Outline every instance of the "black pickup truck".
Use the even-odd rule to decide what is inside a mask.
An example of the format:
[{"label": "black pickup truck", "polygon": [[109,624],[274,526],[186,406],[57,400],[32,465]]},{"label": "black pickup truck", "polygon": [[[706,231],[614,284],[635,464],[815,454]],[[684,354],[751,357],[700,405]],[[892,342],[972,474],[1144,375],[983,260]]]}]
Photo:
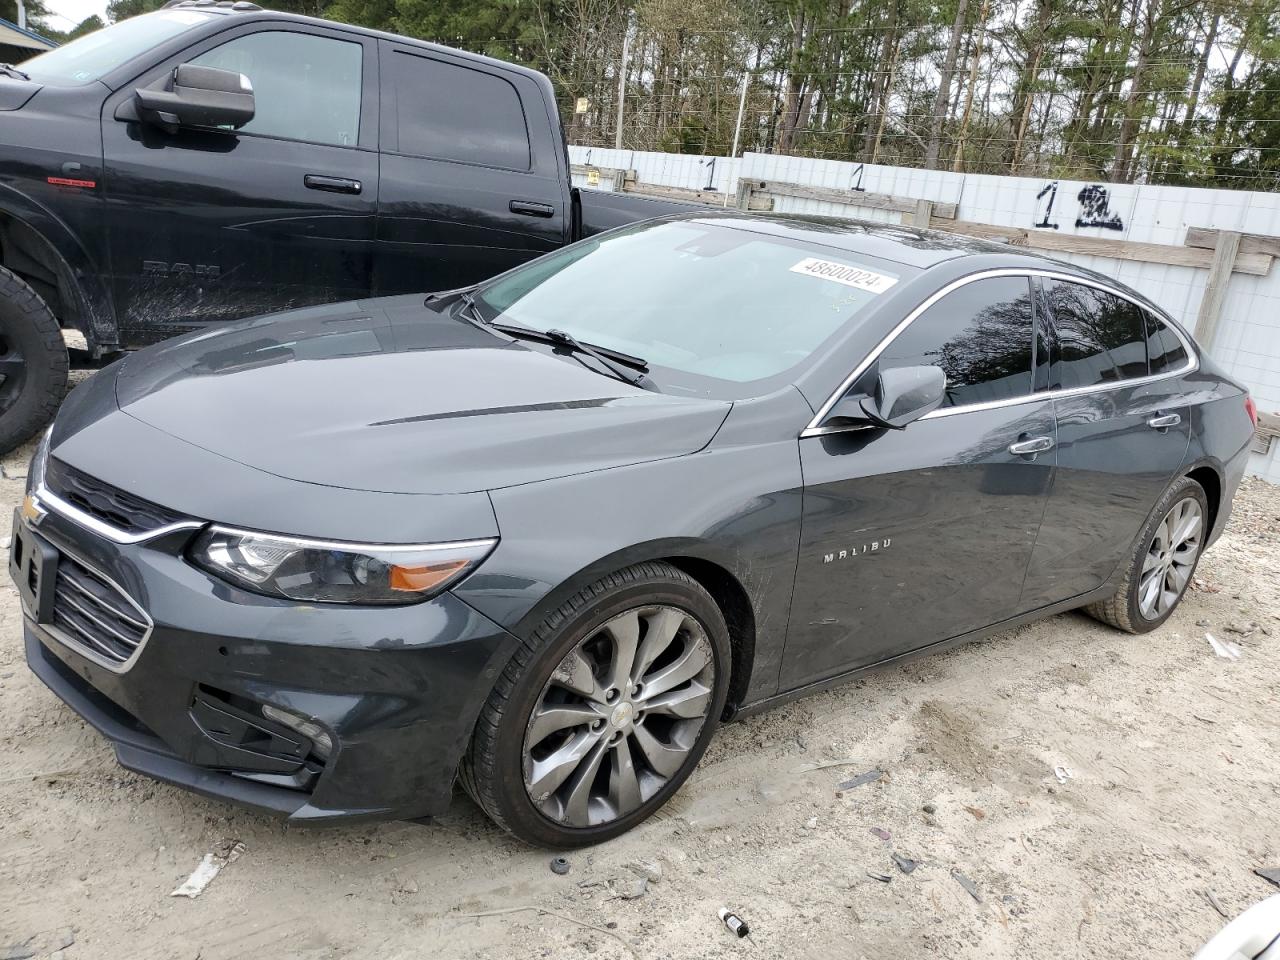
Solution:
[{"label": "black pickup truck", "polygon": [[80,330],[88,345],[71,358],[88,363],[201,326],[313,303],[465,286],[595,232],[689,207],[675,202],[572,188],[564,135],[551,84],[542,74],[503,62],[377,31],[265,10],[244,0],[177,0],[160,11],[118,23],[14,67],[0,65],[0,453],[23,441],[48,420],[64,392],[69,360],[62,329]]}]

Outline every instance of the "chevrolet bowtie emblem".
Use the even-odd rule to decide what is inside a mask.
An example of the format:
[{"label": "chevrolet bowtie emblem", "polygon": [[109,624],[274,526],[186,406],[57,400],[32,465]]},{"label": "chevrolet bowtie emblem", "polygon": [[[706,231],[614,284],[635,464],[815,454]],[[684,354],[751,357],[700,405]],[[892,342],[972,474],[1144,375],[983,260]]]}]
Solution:
[{"label": "chevrolet bowtie emblem", "polygon": [[31,494],[27,494],[23,501],[21,509],[22,515],[25,520],[33,525],[38,525],[48,513],[43,507],[35,496]]}]

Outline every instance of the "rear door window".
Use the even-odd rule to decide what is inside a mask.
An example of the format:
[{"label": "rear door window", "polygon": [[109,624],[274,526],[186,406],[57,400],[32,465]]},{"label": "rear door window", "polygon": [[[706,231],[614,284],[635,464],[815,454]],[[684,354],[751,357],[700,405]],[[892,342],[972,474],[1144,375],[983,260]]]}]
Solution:
[{"label": "rear door window", "polygon": [[1154,375],[1179,369],[1187,363],[1188,358],[1186,350],[1177,334],[1164,322],[1149,312],[1145,314],[1150,373]]},{"label": "rear door window", "polygon": [[944,406],[962,406],[1031,394],[1032,390],[1034,312],[1029,277],[995,277],[971,282],[953,291],[925,310],[880,354],[880,369],[921,365],[938,365],[948,377]]},{"label": "rear door window", "polygon": [[1087,285],[1065,281],[1046,280],[1045,295],[1052,316],[1058,343],[1055,384],[1064,389],[1094,386],[1148,375],[1145,320],[1145,311],[1132,301]]},{"label": "rear door window", "polygon": [[530,143],[523,110],[516,87],[501,76],[399,51],[392,54],[392,70],[397,115],[398,153],[525,171],[530,169]]}]

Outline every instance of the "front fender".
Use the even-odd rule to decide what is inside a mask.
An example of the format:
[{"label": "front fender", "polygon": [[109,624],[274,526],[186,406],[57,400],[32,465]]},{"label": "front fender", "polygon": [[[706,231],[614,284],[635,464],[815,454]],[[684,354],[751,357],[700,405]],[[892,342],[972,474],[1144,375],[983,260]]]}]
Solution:
[{"label": "front fender", "polygon": [[515,635],[526,639],[548,614],[576,592],[608,573],[645,560],[691,558],[717,565],[737,580],[750,601],[755,625],[754,661],[746,702],[776,693],[797,555],[802,493],[798,451],[793,438],[769,443],[708,449],[691,455],[503,489],[491,492],[501,538],[493,556],[455,591],[465,601]]},{"label": "front fender", "polygon": [[96,263],[68,225],[51,210],[8,183],[0,182],[0,215],[6,215],[21,223],[44,242],[56,258],[56,267],[68,293],[75,300],[83,331],[94,343],[115,345],[118,341],[118,330],[109,290],[103,281],[104,267]]}]

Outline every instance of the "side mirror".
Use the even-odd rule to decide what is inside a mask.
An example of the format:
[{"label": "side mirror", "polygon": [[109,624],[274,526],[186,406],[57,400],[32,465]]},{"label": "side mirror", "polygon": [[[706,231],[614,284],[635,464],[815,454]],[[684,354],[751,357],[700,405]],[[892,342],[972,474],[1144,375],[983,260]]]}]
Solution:
[{"label": "side mirror", "polygon": [[240,127],[252,120],[255,114],[255,104],[251,81],[241,73],[183,63],[176,68],[164,89],[139,88],[135,89],[135,100],[140,118],[174,134],[181,127]]},{"label": "side mirror", "polygon": [[901,429],[938,407],[945,397],[946,377],[941,368],[934,366],[913,366],[882,370],[878,375],[874,391],[871,395],[847,395],[837,402],[830,415],[830,419],[861,421],[867,421],[877,426],[893,429]]}]

